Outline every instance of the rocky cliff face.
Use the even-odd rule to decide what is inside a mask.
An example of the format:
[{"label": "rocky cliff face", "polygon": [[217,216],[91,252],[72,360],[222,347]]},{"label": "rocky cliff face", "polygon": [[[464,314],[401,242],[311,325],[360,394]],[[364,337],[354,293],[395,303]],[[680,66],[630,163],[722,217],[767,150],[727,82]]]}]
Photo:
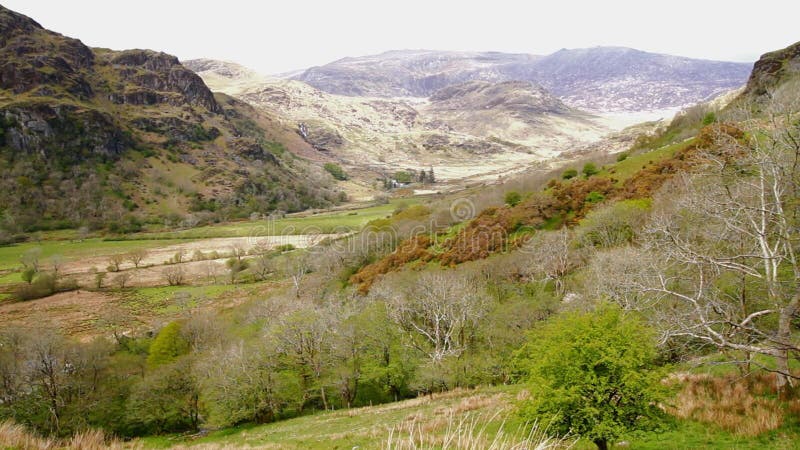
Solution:
[{"label": "rocky cliff face", "polygon": [[750,64],[698,60],[650,53],[625,48],[600,47],[588,49],[563,50],[547,56],[490,52],[480,53],[422,51],[393,51],[378,55],[344,59],[319,67],[310,68],[295,78],[330,93],[352,96],[396,97],[401,96],[428,97],[438,90],[454,85],[477,80],[491,82],[514,81],[529,81],[543,86],[570,106],[597,111],[638,111],[690,105],[743,85],[750,71]]},{"label": "rocky cliff face", "polygon": [[765,54],[755,63],[752,73],[748,81],[743,95],[750,98],[760,97],[772,92],[779,88],[784,84],[788,82],[800,79],[800,41],[786,48]]},{"label": "rocky cliff face", "polygon": [[145,50],[128,50],[109,54],[105,59],[117,72],[122,80],[129,85],[121,92],[113,92],[110,97],[115,103],[147,104],[168,103],[174,105],[188,104],[205,108],[209,111],[219,113],[221,109],[215,100],[212,93],[199,77],[192,71],[182,66],[176,57],[164,53]]}]

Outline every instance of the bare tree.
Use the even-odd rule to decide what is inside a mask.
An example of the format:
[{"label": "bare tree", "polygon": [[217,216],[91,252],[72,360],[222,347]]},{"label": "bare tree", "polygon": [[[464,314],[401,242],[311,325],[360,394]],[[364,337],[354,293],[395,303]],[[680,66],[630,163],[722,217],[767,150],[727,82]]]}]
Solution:
[{"label": "bare tree", "polygon": [[138,268],[142,261],[146,258],[148,253],[145,249],[134,249],[126,255],[128,260],[133,264],[135,268]]},{"label": "bare tree", "polygon": [[279,262],[281,272],[290,278],[293,284],[295,298],[300,298],[302,284],[303,280],[311,270],[310,259],[308,253],[301,251],[295,251],[282,256]]},{"label": "bare tree", "polygon": [[[777,374],[777,388],[783,394],[797,376],[789,371],[789,356],[800,354],[800,342],[792,330],[792,321],[800,315],[800,267],[797,257],[799,207],[796,200],[800,181],[800,129],[793,125],[794,115],[785,111],[780,114],[768,114],[769,126],[760,119],[744,118],[748,128],[744,138],[734,139],[725,133],[715,147],[722,149],[705,156],[706,164],[698,173],[681,177],[655,201],[663,208],[655,212],[646,231],[636,268],[630,267],[630,262],[616,262],[616,267],[627,266],[627,276],[615,278],[620,287],[610,296],[628,307],[647,310],[654,323],[662,330],[664,339],[677,339],[713,346],[723,351],[738,352],[746,363],[758,364],[751,355],[758,354],[774,357],[777,367],[773,369]],[[610,275],[615,271],[604,269]]]},{"label": "bare tree", "polygon": [[455,272],[441,270],[422,274],[415,280],[402,279],[393,284],[380,284],[375,294],[378,298],[387,297],[391,319],[407,333],[409,345],[427,355],[433,363],[437,364],[449,356],[457,356],[466,350],[473,337],[476,326],[487,311],[487,302],[474,280]]},{"label": "bare tree", "polygon": [[131,279],[132,275],[129,271],[124,271],[120,272],[113,277],[112,282],[116,285],[121,289],[124,289]]},{"label": "bare tree", "polygon": [[26,251],[20,258],[21,262],[25,268],[29,268],[38,273],[40,270],[40,261],[42,253],[42,249],[39,247],[35,247]]},{"label": "bare tree", "polygon": [[526,246],[521,249],[521,253],[525,255],[525,259],[521,272],[528,277],[534,279],[553,281],[558,294],[564,294],[564,286],[563,279],[570,271],[576,267],[577,259],[576,253],[571,244],[571,232],[566,229],[552,232],[539,232]]},{"label": "bare tree", "polygon": [[164,278],[170,286],[183,285],[184,281],[185,274],[183,268],[179,265],[175,265],[173,266],[167,267],[162,270],[162,274]]},{"label": "bare tree", "polygon": [[126,258],[124,254],[113,254],[108,257],[109,266],[108,267],[109,271],[116,272],[120,271],[122,263],[124,262]]}]

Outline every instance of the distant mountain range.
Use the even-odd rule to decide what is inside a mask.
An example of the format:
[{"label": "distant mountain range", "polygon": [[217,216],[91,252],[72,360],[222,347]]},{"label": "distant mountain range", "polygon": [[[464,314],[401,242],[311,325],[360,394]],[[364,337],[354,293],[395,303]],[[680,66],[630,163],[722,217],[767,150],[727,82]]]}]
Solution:
[{"label": "distant mountain range", "polygon": [[437,168],[441,180],[459,179],[478,174],[492,173],[494,177],[509,170],[551,158],[580,144],[598,139],[610,131],[594,116],[566,105],[543,88],[528,81],[466,81],[441,88],[426,99],[347,96],[328,93],[298,80],[264,77],[236,64],[210,60],[191,60],[183,63],[199,74],[212,89],[231,95],[274,116],[288,119],[306,141],[321,153],[342,162],[349,170],[368,169],[373,172],[389,173],[402,168]]},{"label": "distant mountain range", "polygon": [[702,60],[652,53],[622,47],[596,47],[585,49],[564,49],[547,56],[493,52],[458,52],[415,50],[390,51],[377,55],[346,58],[322,66],[310,68],[291,78],[305,82],[325,92],[348,96],[393,97],[428,97],[440,89],[468,81],[528,81],[542,86],[570,106],[593,111],[641,111],[686,106],[713,98],[721,93],[744,85],[750,73],[753,64]]}]

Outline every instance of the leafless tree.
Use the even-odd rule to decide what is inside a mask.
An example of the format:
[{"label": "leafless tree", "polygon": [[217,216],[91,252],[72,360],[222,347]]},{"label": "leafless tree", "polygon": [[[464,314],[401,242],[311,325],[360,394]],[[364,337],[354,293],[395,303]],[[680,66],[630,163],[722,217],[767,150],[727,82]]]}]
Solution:
[{"label": "leafless tree", "polygon": [[459,355],[466,350],[472,338],[477,325],[487,311],[487,300],[474,280],[452,271],[424,272],[414,280],[398,279],[387,284],[381,283],[375,293],[378,298],[384,297],[388,304],[391,319],[407,333],[409,345],[427,355],[433,363],[437,364],[447,357]]},{"label": "leafless tree", "polygon": [[577,255],[571,244],[571,232],[565,229],[552,232],[539,232],[520,252],[524,257],[521,269],[522,274],[532,279],[551,280],[555,285],[557,293],[564,294],[564,284],[563,279],[577,264]]},{"label": "leafless tree", "polygon": [[145,249],[134,249],[126,255],[128,260],[133,264],[135,268],[138,268],[142,261],[146,258],[148,253]]},{"label": "leafless tree", "polygon": [[123,271],[118,273],[113,277],[112,282],[117,285],[120,289],[124,289],[130,281],[133,275],[128,271]]},{"label": "leafless tree", "polygon": [[124,262],[126,258],[124,254],[113,254],[108,257],[109,267],[108,265],[109,271],[117,272],[120,271],[122,263]]},{"label": "leafless tree", "polygon": [[174,266],[166,267],[162,270],[162,274],[164,278],[170,286],[182,285],[184,282],[185,274],[183,268],[179,265],[172,265]]},{"label": "leafless tree", "polygon": [[21,258],[21,262],[25,268],[33,269],[34,272],[40,272],[40,260],[42,253],[42,249],[39,247],[35,247],[28,250],[23,254]]},{"label": "leafless tree", "polygon": [[744,117],[747,134],[738,141],[725,134],[717,144],[719,151],[706,155],[706,164],[694,174],[680,177],[655,200],[660,207],[649,222],[638,257],[623,254],[628,261],[612,261],[604,270],[618,285],[616,292],[609,292],[610,296],[628,307],[647,310],[654,323],[662,329],[664,339],[678,339],[710,345],[724,351],[738,352],[746,363],[758,364],[751,355],[760,354],[776,358],[777,389],[783,394],[797,376],[789,372],[789,358],[800,353],[800,343],[791,323],[800,315],[800,265],[797,260],[799,206],[796,199],[800,182],[800,130],[795,124],[795,113],[768,111],[767,119]]}]

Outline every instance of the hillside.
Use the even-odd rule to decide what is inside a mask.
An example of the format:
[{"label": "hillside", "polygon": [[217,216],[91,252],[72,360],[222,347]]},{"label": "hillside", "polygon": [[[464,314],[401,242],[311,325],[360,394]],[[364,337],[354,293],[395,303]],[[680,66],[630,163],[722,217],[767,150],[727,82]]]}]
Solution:
[{"label": "hillside", "polygon": [[458,182],[465,179],[492,179],[538,162],[546,161],[583,143],[595,141],[610,131],[592,116],[567,106],[541,88],[526,82],[507,82],[493,83],[478,81],[455,85],[433,93],[430,99],[398,99],[333,95],[296,80],[283,80],[258,75],[233,63],[204,60],[186,61],[212,88],[226,93],[284,120],[287,126],[293,126],[310,145],[319,151],[318,157],[337,160],[358,176],[359,172],[366,171],[362,178],[368,180],[406,168],[423,169],[434,167],[438,180]]},{"label": "hillside", "polygon": [[196,74],[182,66],[175,56],[147,50],[115,51],[89,48],[77,40],[46,30],[29,18],[0,7],[0,163],[9,176],[2,180],[0,203],[4,220],[3,227],[12,232],[43,228],[88,225],[92,227],[114,226],[118,230],[135,229],[143,219],[196,212],[226,210],[228,215],[270,212],[275,209],[292,210],[328,205],[337,198],[335,192],[324,187],[331,181],[321,181],[312,187],[306,183],[310,167],[282,152],[308,146],[273,119],[230,97],[215,95]]},{"label": "hillside", "polygon": [[345,58],[322,66],[310,68],[295,78],[329,93],[351,96],[404,97],[428,97],[439,89],[469,81],[529,81],[543,86],[570,106],[595,111],[639,111],[691,105],[742,85],[750,72],[751,64],[699,60],[615,47],[596,47],[585,49],[562,50],[545,56],[491,52],[479,53],[426,51],[393,51],[371,56]]}]

